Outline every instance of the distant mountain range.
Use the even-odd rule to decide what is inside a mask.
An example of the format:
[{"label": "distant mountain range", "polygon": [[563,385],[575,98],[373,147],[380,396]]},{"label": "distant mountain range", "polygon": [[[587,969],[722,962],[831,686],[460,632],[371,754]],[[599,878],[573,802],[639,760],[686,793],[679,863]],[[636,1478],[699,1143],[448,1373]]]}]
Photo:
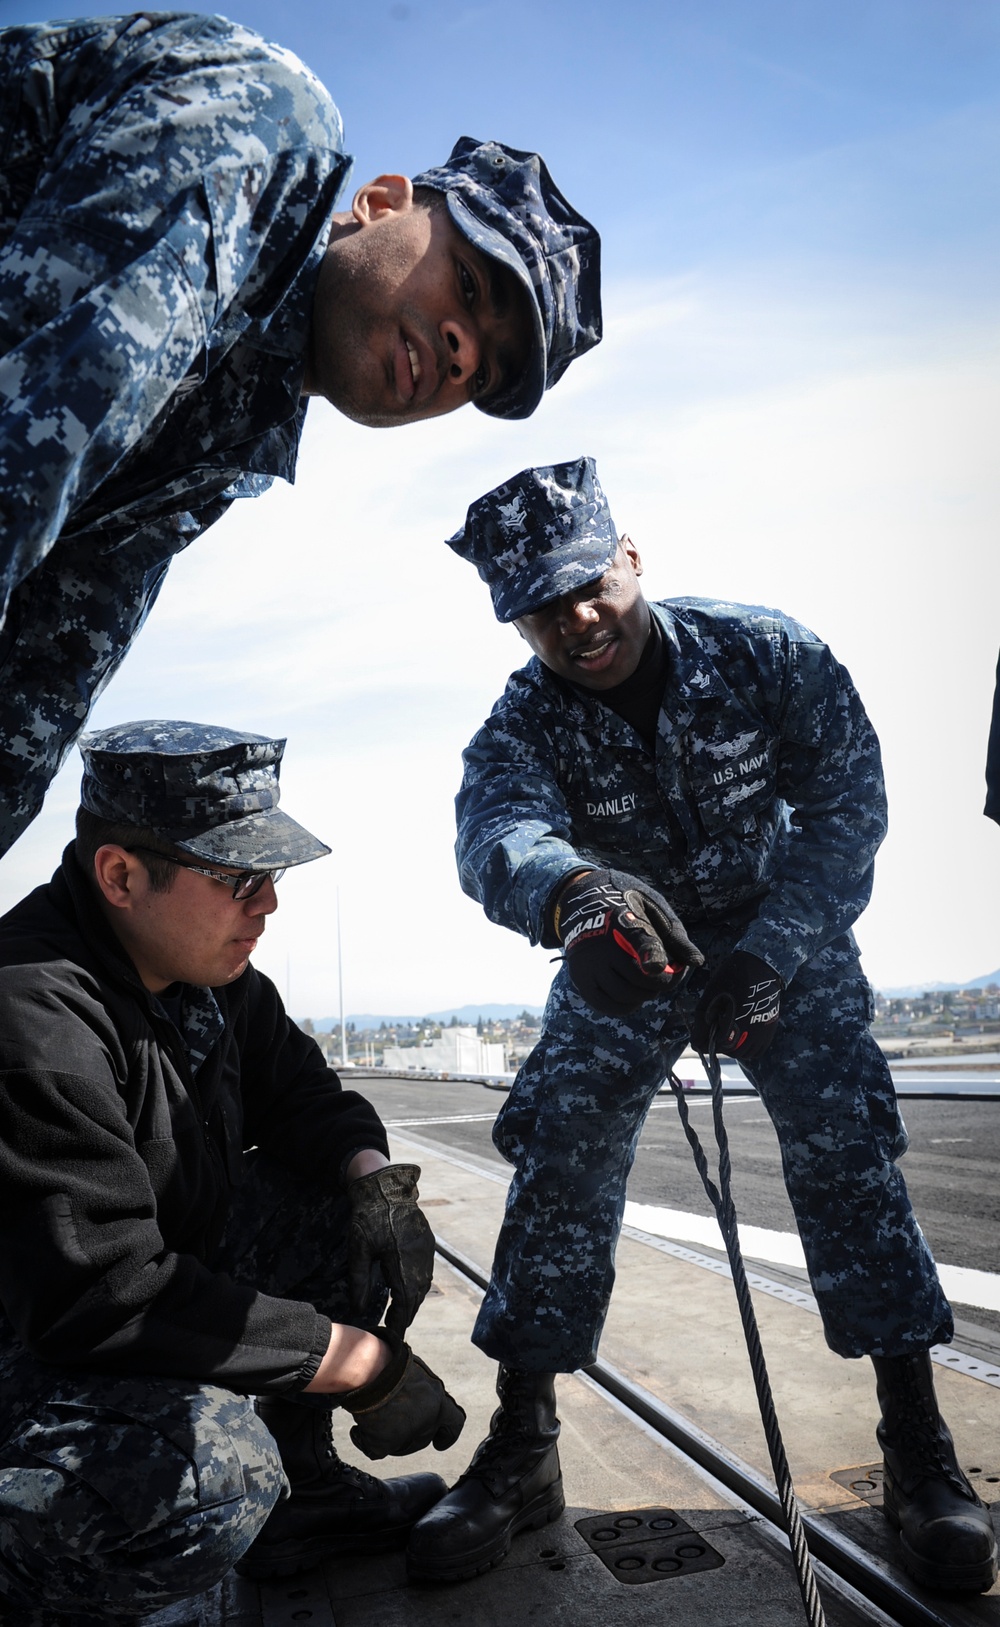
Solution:
[{"label": "distant mountain range", "polygon": [[889,998],[913,998],[925,993],[934,993],[955,992],[962,990],[984,989],[991,984],[1000,985],[1000,967],[996,971],[962,983],[933,981],[898,987],[880,989],[879,993]]},{"label": "distant mountain range", "polygon": [[[347,1019],[357,1030],[378,1029],[383,1022],[389,1027],[415,1026],[428,1021],[447,1025],[454,1018],[461,1025],[475,1025],[480,1017],[486,1020],[514,1018],[526,1011],[533,1016],[541,1016],[542,1006],[526,1004],[500,1004],[487,1002],[480,1005],[469,1004],[420,1014],[348,1014]],[[933,981],[880,989],[879,993],[888,998],[914,998],[926,993],[941,993],[984,988],[991,984],[1000,985],[1000,968],[990,973],[962,983]],[[313,1020],[315,1031],[330,1032],[339,1027],[339,1017],[326,1017]]]}]

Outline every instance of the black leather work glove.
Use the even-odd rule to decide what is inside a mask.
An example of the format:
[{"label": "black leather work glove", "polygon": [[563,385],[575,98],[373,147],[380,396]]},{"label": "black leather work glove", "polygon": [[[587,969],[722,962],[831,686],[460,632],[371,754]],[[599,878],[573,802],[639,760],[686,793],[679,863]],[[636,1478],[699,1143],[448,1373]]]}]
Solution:
[{"label": "black leather work glove", "polygon": [[362,1326],[374,1327],[379,1320],[386,1288],[391,1296],[385,1327],[400,1338],[413,1320],[432,1282],[435,1244],[432,1229],[417,1204],[419,1166],[391,1164],[352,1181],[346,1190],[351,1207],[349,1239],[349,1279],[352,1317]]},{"label": "black leather work glove", "polygon": [[350,1434],[355,1445],[371,1459],[415,1453],[432,1443],[436,1450],[446,1450],[460,1437],[467,1416],[436,1375],[398,1337],[381,1331],[379,1335],[394,1352],[388,1366],[369,1384],[337,1396],[338,1403],[356,1418]]},{"label": "black leather work glove", "polygon": [[776,972],[765,962],[751,953],[738,950],[726,956],[711,976],[695,1012],[691,1027],[691,1042],[700,1053],[707,1052],[713,1027],[716,1053],[751,1061],[762,1055],[773,1039],[778,1023],[783,984]]},{"label": "black leather work glove", "polygon": [[583,1000],[605,1015],[619,1016],[631,1013],[645,1000],[659,994],[685,974],[688,967],[703,964],[703,958],[667,901],[647,884],[621,871],[596,869],[574,877],[560,892],[553,915],[554,930],[564,947],[568,972]]}]

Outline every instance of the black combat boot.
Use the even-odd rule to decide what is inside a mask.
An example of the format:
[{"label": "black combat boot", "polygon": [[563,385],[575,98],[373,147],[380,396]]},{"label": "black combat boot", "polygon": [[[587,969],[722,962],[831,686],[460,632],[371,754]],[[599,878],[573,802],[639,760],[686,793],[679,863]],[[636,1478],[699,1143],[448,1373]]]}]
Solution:
[{"label": "black combat boot", "polygon": [[291,1575],[339,1554],[380,1552],[403,1546],[414,1523],[448,1491],[445,1481],[436,1474],[424,1473],[382,1481],[341,1461],[334,1447],[330,1411],[280,1397],[261,1397],[255,1405],[263,1423],[276,1441],[292,1495],[278,1502],[255,1540],[235,1567],[240,1573],[256,1578]]},{"label": "black combat boot", "polygon": [[890,1358],[872,1357],[882,1418],[876,1433],[884,1455],[884,1513],[900,1534],[904,1567],[921,1586],[939,1591],[976,1592],[988,1590],[997,1578],[997,1544],[989,1513],[958,1466],[951,1434],[941,1417],[934,1392],[931,1358],[926,1351],[907,1356]]},{"label": "black combat boot", "polygon": [[467,1579],[499,1563],[508,1553],[512,1537],[525,1529],[538,1529],[559,1517],[565,1505],[557,1446],[558,1432],[553,1374],[537,1374],[501,1367],[496,1381],[500,1405],[491,1420],[490,1431],[452,1491],[418,1522],[411,1534],[407,1552],[407,1567],[410,1580],[438,1582]]}]

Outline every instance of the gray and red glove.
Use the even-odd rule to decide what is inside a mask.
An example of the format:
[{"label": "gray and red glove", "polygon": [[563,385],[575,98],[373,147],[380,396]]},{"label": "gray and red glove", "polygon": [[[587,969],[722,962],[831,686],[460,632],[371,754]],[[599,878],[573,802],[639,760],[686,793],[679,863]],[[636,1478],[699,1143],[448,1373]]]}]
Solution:
[{"label": "gray and red glove", "polygon": [[703,964],[703,958],[665,898],[645,882],[621,871],[596,869],[572,877],[559,894],[553,915],[554,932],[564,947],[567,970],[583,1000],[604,1014],[615,1016],[629,1015],[644,1001],[677,986],[689,967]]},{"label": "gray and red glove", "polygon": [[779,1021],[782,980],[768,964],[752,953],[736,950],[726,957],[712,974],[696,1009],[691,1025],[691,1041],[696,1050],[705,1054],[714,1035],[715,1052],[742,1060],[752,1060],[762,1055],[773,1039]]}]

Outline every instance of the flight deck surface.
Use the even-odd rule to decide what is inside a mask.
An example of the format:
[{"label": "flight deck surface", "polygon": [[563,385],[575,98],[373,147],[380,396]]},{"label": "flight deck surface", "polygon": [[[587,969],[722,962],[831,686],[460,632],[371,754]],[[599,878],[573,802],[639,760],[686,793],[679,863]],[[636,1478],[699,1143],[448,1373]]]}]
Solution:
[{"label": "flight deck surface", "polygon": [[[151,1617],[151,1627],[331,1627],[505,1627],[521,1621],[565,1627],[759,1627],[796,1627],[807,1620],[785,1539],[748,1502],[589,1377],[578,1373],[557,1384],[567,1511],[554,1525],[516,1537],[507,1561],[473,1581],[438,1587],[408,1586],[402,1554],[357,1559],[259,1586],[231,1577],[209,1596]],[[755,1308],[793,1478],[807,1522],[862,1559],[891,1590],[875,1597],[819,1564],[819,1588],[829,1627],[899,1622],[925,1627],[1000,1626],[1000,1591],[958,1599],[924,1593],[910,1584],[896,1562],[896,1539],[881,1514],[874,1382],[869,1362],[845,1362],[828,1351],[802,1270],[748,1255]],[[721,1248],[677,1244],[630,1226],[620,1241],[616,1289],[600,1353],[631,1394],[647,1397],[653,1412],[685,1419],[698,1439],[713,1443],[763,1485],[772,1479],[733,1291]],[[508,1172],[487,1139],[498,1096],[473,1085],[366,1079],[361,1085],[389,1124],[394,1158],[422,1164],[421,1198],[443,1246],[480,1276],[488,1270],[504,1200]],[[906,1108],[914,1139],[915,1198],[919,1214],[924,1189],[931,1242],[958,1266],[971,1261],[988,1290],[988,1250],[979,1237],[993,1193],[985,1172],[1000,1105],[919,1103]],[[462,1439],[445,1454],[429,1451],[389,1464],[368,1464],[337,1426],[337,1447],[345,1458],[384,1475],[427,1468],[455,1480],[488,1427],[496,1369],[468,1343],[481,1291],[467,1273],[440,1258],[434,1285],[412,1331],[412,1344],[443,1377],[470,1414]],[[943,1412],[953,1427],[961,1463],[988,1504],[1000,1493],[1000,1316],[974,1304],[958,1306],[960,1367],[948,1370],[948,1352],[939,1350],[936,1374]],[[759,1103],[726,1104],[733,1144],[737,1208],[774,1233],[790,1226]],[[630,1194],[682,1208],[697,1208],[696,1176],[688,1183],[674,1104],[659,1102],[646,1129]],[[962,1222],[959,1191],[971,1213]]]}]

